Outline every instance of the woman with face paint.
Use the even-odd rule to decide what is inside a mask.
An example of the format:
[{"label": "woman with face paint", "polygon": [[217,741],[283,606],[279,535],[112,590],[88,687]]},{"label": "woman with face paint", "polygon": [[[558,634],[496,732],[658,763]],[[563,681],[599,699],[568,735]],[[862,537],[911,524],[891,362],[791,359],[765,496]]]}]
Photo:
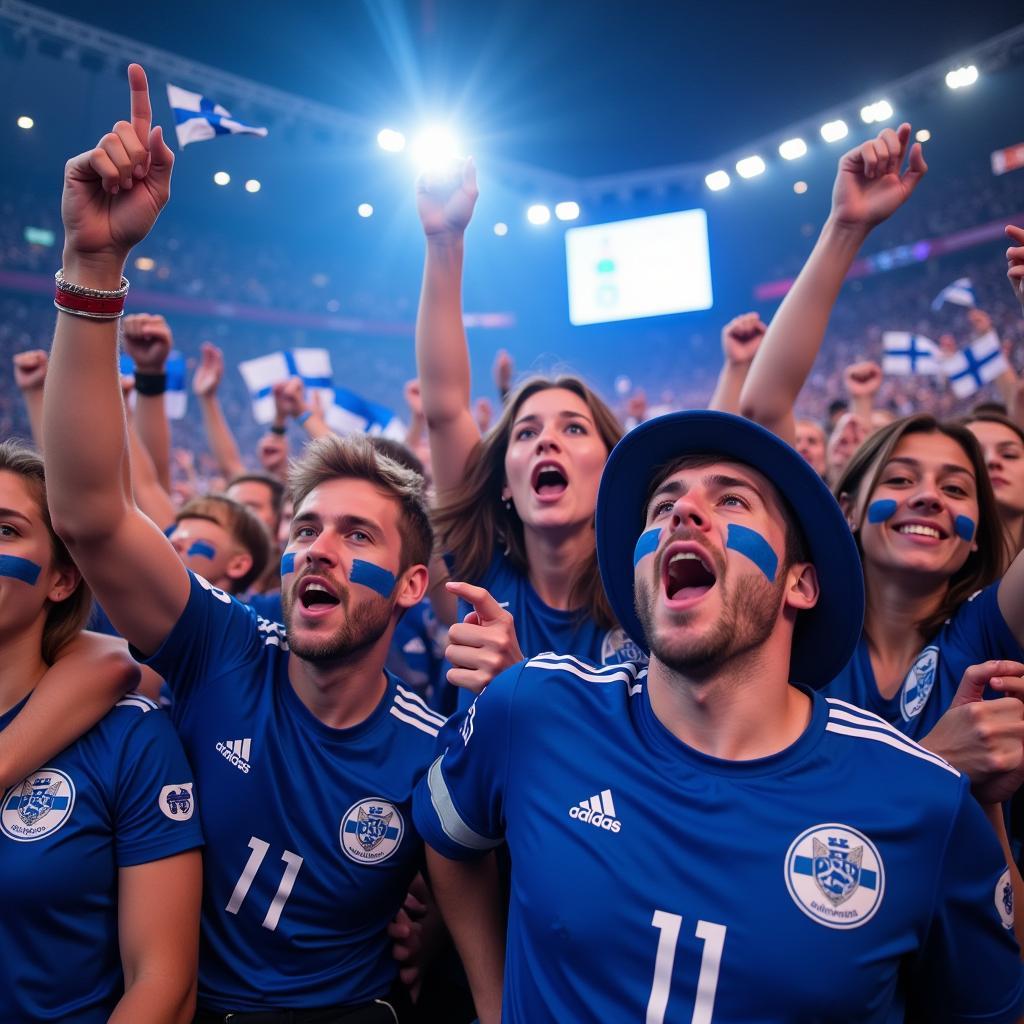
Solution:
[{"label": "woman with face paint", "polygon": [[1005,537],[1006,547],[1002,568],[1006,570],[1012,560],[1024,547],[1024,431],[1009,417],[997,412],[976,412],[963,421],[980,445],[996,501]]},{"label": "woman with face paint", "polygon": [[454,558],[452,591],[460,598],[460,619],[449,632],[449,682],[478,692],[498,673],[523,657],[553,650],[605,664],[643,656],[615,622],[602,589],[596,562],[593,522],[598,486],[607,455],[622,433],[613,412],[576,377],[530,379],[511,394],[497,423],[483,439],[471,410],[469,357],[461,310],[462,240],[477,198],[475,170],[471,158],[444,180],[421,178],[416,200],[428,244],[416,334],[419,380],[439,506],[434,520],[445,550]]},{"label": "woman with face paint", "polygon": [[[35,769],[0,796],[0,874],[6,886],[0,923],[0,984],[4,992],[3,1019],[113,1022],[190,1020],[194,998],[201,878],[199,822],[194,807],[190,769],[170,722],[146,699],[133,694],[117,704],[93,729],[60,751],[39,750]],[[68,552],[52,530],[47,511],[42,459],[18,443],[5,440],[0,451],[0,736],[18,720],[59,649],[77,635],[89,613],[90,597]]]}]

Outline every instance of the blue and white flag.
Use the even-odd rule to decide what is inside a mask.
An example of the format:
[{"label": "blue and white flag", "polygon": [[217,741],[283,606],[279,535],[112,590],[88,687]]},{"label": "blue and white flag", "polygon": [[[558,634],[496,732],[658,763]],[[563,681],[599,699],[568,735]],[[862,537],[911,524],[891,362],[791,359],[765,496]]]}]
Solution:
[{"label": "blue and white flag", "polygon": [[931,375],[939,373],[941,356],[938,345],[929,338],[907,332],[891,331],[882,334],[884,352],[882,366],[884,374],[892,376]]},{"label": "blue and white flag", "polygon": [[941,366],[946,375],[949,383],[958,398],[967,398],[995,379],[1008,369],[1008,364],[1002,352],[1001,342],[994,331],[988,331],[974,341],[971,345],[945,360]]},{"label": "blue and white flag", "polygon": [[967,277],[958,279],[943,289],[933,301],[931,308],[936,311],[940,309],[946,303],[967,307],[976,307],[976,300],[971,280]]},{"label": "blue and white flag", "polygon": [[[172,420],[181,420],[185,418],[187,409],[186,368],[185,358],[181,353],[172,351],[168,357],[165,367],[167,382],[164,398],[166,416]],[[119,355],[120,373],[126,376],[135,376],[135,365],[131,357],[124,353]],[[133,390],[129,398],[129,407],[134,409],[137,395]]]},{"label": "blue and white flag", "polygon": [[306,390],[317,392],[324,410],[328,410],[334,401],[333,374],[329,352],[325,349],[298,348],[274,353],[241,362],[237,365],[253,401],[253,413],[257,423],[269,423],[274,419],[275,405],[272,390],[274,384],[286,381],[297,376],[303,379]]},{"label": "blue and white flag", "polygon": [[234,119],[226,108],[205,96],[168,84],[167,89],[169,102],[175,119],[175,127],[178,143],[182,148],[191,142],[211,139],[218,135],[235,134],[251,134],[264,137],[269,133],[265,127],[255,127]]},{"label": "blue and white flag", "polygon": [[385,406],[367,399],[347,389],[337,387],[334,392],[334,404],[325,411],[325,419],[329,427],[338,434],[361,432],[373,435],[380,435],[403,442],[406,436],[406,428],[394,413]]}]

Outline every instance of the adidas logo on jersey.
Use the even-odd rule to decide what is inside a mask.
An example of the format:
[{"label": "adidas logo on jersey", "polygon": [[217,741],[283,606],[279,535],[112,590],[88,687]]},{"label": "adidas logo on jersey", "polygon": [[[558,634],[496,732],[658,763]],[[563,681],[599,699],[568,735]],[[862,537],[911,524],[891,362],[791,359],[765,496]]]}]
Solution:
[{"label": "adidas logo on jersey", "polygon": [[616,833],[620,832],[622,825],[621,821],[617,819],[611,791],[606,789],[600,793],[571,807],[568,813],[570,817],[604,830]]},{"label": "adidas logo on jersey", "polygon": [[216,749],[224,758],[241,771],[247,775],[250,771],[251,738],[217,742]]}]

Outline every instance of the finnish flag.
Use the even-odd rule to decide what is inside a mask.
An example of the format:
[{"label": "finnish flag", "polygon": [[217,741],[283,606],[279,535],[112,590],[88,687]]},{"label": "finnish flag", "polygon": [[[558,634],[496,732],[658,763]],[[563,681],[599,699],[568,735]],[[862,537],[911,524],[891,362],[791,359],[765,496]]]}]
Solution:
[{"label": "finnish flag", "polygon": [[940,351],[938,345],[929,338],[907,332],[891,331],[882,334],[884,352],[882,366],[884,374],[892,376],[903,376],[936,374],[940,372]]},{"label": "finnish flag", "polygon": [[976,300],[971,280],[967,277],[958,279],[943,289],[933,301],[931,307],[936,312],[946,303],[967,307],[976,307]]},{"label": "finnish flag", "polygon": [[1003,355],[1000,340],[994,331],[988,331],[974,341],[971,345],[945,360],[941,366],[957,398],[967,398],[995,379],[1008,369],[1009,365]]},{"label": "finnish flag", "polygon": [[335,433],[342,434],[361,432],[373,435],[379,435],[403,442],[406,436],[406,428],[399,418],[386,406],[364,398],[356,393],[344,388],[335,388],[334,393],[334,401],[325,414],[325,422]]},{"label": "finnish flag", "polygon": [[[172,351],[168,357],[165,366],[167,382],[164,397],[166,416],[171,420],[181,420],[185,418],[187,410],[186,361],[181,353]],[[129,355],[121,353],[119,357],[120,373],[126,376],[135,376],[135,364]],[[133,389],[129,399],[129,407],[134,410],[137,396]]]},{"label": "finnish flag", "polygon": [[316,391],[324,409],[328,410],[334,401],[333,374],[329,352],[325,349],[297,348],[291,350],[274,352],[267,355],[240,362],[238,368],[242,375],[253,402],[253,415],[258,423],[269,423],[274,419],[275,405],[272,390],[274,384],[286,381],[295,376],[302,378],[307,391]]},{"label": "finnish flag", "polygon": [[175,129],[179,146],[184,147],[191,142],[211,139],[218,135],[235,134],[251,134],[264,137],[269,133],[265,127],[255,127],[234,119],[226,108],[210,99],[168,83],[167,88],[169,102],[175,119]]}]

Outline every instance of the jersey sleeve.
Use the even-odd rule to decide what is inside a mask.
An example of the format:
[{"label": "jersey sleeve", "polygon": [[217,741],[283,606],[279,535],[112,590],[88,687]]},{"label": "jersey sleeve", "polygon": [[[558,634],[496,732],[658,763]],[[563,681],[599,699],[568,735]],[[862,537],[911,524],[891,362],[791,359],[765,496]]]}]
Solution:
[{"label": "jersey sleeve", "polygon": [[424,841],[444,856],[457,860],[474,859],[501,844],[504,831],[504,802],[510,746],[511,706],[523,666],[517,665],[498,676],[463,714],[453,716],[438,734],[438,755],[414,791],[413,819]]},{"label": "jersey sleeve", "polygon": [[1006,862],[991,826],[963,780],[960,805],[949,836],[937,886],[933,916],[913,973],[908,1002],[907,1021],[955,1022],[1015,1023],[1024,1009],[1024,967],[1013,929],[1013,901]]},{"label": "jersey sleeve", "polygon": [[135,708],[123,712],[138,717],[124,738],[114,798],[114,827],[116,856],[118,867],[128,867],[168,857],[204,845],[196,807],[192,772],[180,742],[167,715],[153,705],[151,710],[142,711]]},{"label": "jersey sleeve", "polygon": [[1024,655],[1024,651],[1007,624],[998,604],[999,582],[989,586],[978,592],[962,604],[950,622],[949,637],[955,645],[971,657],[971,664],[997,659],[1020,660]]},{"label": "jersey sleeve", "polygon": [[225,674],[258,656],[267,631],[277,631],[284,640],[283,628],[259,618],[252,610],[190,571],[190,593],[188,601],[177,623],[156,652],[147,659],[132,650],[137,659],[161,675],[168,684],[176,705],[183,705],[205,681]]}]

